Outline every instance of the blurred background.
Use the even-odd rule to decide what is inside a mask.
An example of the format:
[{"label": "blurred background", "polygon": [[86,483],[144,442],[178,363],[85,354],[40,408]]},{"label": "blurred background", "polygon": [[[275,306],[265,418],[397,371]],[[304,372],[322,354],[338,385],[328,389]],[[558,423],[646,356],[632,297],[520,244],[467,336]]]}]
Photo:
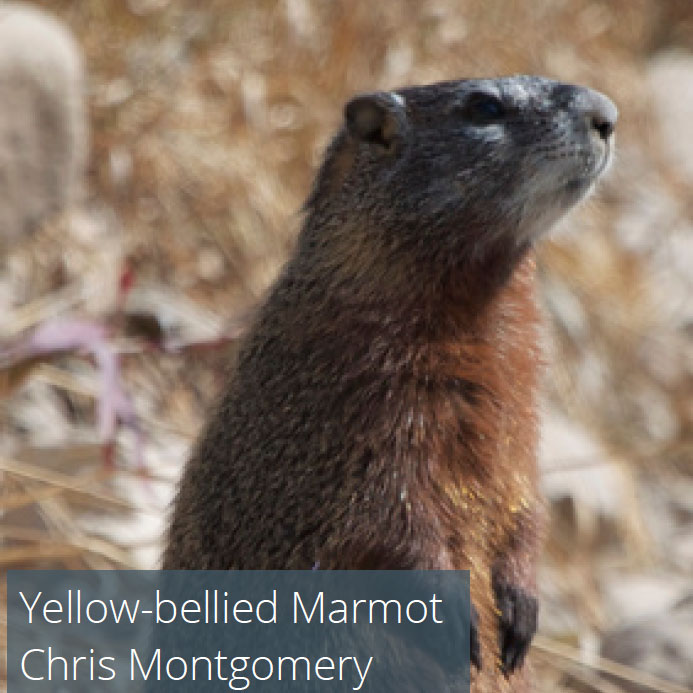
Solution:
[{"label": "blurred background", "polygon": [[224,380],[224,364],[248,315],[286,258],[300,223],[299,211],[325,144],[341,119],[342,104],[353,92],[465,77],[532,72],[601,89],[618,103],[617,156],[607,180],[540,250],[541,301],[546,317],[546,367],[541,464],[550,522],[540,573],[541,622],[532,655],[537,691],[693,691],[693,3],[689,0],[405,0],[380,3],[364,0],[48,0],[33,4],[0,4],[0,568],[155,568],[168,506],[188,450]]}]

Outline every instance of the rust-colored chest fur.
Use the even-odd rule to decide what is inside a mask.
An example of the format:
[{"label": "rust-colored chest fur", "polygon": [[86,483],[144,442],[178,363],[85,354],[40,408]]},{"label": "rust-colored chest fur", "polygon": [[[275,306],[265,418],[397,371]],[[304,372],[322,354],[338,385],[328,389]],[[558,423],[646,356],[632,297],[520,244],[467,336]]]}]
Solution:
[{"label": "rust-colored chest fur", "polygon": [[[450,551],[453,568],[472,566],[472,559],[488,561],[510,542],[517,516],[535,505],[536,462],[535,455],[537,430],[536,413],[536,383],[539,360],[537,341],[537,316],[533,293],[534,259],[528,255],[513,274],[510,282],[499,291],[472,329],[456,340],[431,347],[431,372],[474,384],[475,393],[470,397],[451,397],[447,402],[433,399],[425,403],[432,426],[431,437],[444,505],[449,509],[449,532],[454,543]],[[455,546],[466,546],[459,553]],[[464,523],[459,522],[460,514],[465,517]]]},{"label": "rust-colored chest fur", "polygon": [[[324,567],[386,568],[393,567],[470,569],[472,598],[479,615],[482,656],[489,666],[474,672],[474,691],[523,690],[525,671],[512,675],[510,682],[498,674],[498,611],[492,587],[493,571],[499,571],[506,580],[534,591],[534,566],[538,542],[540,503],[536,487],[536,380],[540,362],[537,311],[534,299],[534,256],[528,253],[481,311],[456,301],[440,306],[440,323],[423,330],[421,340],[408,333],[404,348],[392,334],[385,338],[368,335],[363,357],[359,355],[360,336],[344,337],[343,349],[357,354],[351,369],[342,370],[341,380],[365,372],[364,386],[352,392],[358,414],[344,422],[352,438],[342,452],[342,513],[337,518],[330,508],[332,530],[317,551]],[[366,460],[362,475],[350,476],[356,460]]]},{"label": "rust-colored chest fur", "polygon": [[[380,501],[398,500],[413,523],[435,524],[438,542],[436,557],[430,555],[431,563],[458,568],[468,567],[476,560],[487,562],[509,541],[517,517],[535,504],[536,382],[540,359],[537,343],[537,313],[533,295],[534,257],[528,254],[514,271],[509,282],[503,286],[481,312],[470,318],[468,306],[443,306],[445,327],[419,340],[410,338],[404,347],[395,344],[396,337],[380,349],[377,335],[350,368],[367,374],[364,383],[375,383],[370,398],[366,387],[350,392],[360,408],[357,424],[364,447],[372,452],[369,465],[395,479]],[[347,336],[342,348],[358,350]],[[341,375],[342,381],[351,375],[346,368]],[[378,484],[362,487],[372,491]]]},{"label": "rust-colored chest fur", "polygon": [[492,586],[493,570],[499,571],[504,579],[535,592],[534,567],[539,540],[541,505],[537,489],[536,447],[537,437],[537,378],[541,360],[538,345],[538,319],[534,296],[534,257],[527,256],[472,326],[461,316],[465,328],[445,340],[431,343],[419,356],[421,369],[428,381],[439,383],[440,387],[424,388],[406,421],[415,436],[418,418],[420,440],[428,460],[428,482],[412,485],[420,496],[414,503],[424,515],[435,515],[439,533],[439,567],[471,570],[471,596],[479,615],[479,633],[483,659],[487,664],[481,671],[473,670],[473,690],[477,693],[504,690],[522,691],[527,684],[527,671],[517,672],[510,680],[498,675],[498,610]]}]

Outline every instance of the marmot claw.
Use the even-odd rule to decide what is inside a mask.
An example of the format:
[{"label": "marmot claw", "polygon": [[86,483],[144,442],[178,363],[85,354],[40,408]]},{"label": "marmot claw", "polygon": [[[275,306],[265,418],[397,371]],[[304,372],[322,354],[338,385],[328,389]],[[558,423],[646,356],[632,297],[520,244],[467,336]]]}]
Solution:
[{"label": "marmot claw", "polygon": [[506,582],[497,581],[493,583],[497,606],[499,610],[499,641],[501,660],[501,669],[507,677],[522,665],[537,627],[538,603],[536,598],[517,586]]},{"label": "marmot claw", "polygon": [[471,608],[470,629],[470,658],[471,664],[475,666],[477,669],[481,669],[481,652],[478,631],[478,615],[475,607],[472,604]]}]

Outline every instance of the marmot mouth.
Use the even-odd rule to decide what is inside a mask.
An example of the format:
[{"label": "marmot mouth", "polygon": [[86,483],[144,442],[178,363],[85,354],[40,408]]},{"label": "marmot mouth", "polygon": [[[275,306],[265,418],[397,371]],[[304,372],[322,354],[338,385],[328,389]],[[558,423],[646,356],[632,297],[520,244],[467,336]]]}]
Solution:
[{"label": "marmot mouth", "polygon": [[613,135],[604,143],[603,150],[603,154],[596,171],[594,175],[595,179],[599,178],[609,168],[613,158]]},{"label": "marmot mouth", "polygon": [[606,142],[604,145],[600,154],[590,169],[582,172],[580,176],[568,179],[565,184],[564,188],[569,194],[579,196],[586,194],[594,183],[604,174],[611,164],[613,147],[610,142]]}]

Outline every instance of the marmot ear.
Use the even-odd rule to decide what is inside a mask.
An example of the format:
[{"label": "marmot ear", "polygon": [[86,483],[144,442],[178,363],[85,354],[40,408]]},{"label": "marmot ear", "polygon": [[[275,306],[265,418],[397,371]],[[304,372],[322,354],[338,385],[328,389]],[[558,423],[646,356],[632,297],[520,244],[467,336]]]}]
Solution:
[{"label": "marmot ear", "polygon": [[357,96],[346,104],[344,114],[347,131],[355,138],[390,149],[395,141],[401,136],[406,119],[406,115],[402,98],[395,95],[383,92]]}]

